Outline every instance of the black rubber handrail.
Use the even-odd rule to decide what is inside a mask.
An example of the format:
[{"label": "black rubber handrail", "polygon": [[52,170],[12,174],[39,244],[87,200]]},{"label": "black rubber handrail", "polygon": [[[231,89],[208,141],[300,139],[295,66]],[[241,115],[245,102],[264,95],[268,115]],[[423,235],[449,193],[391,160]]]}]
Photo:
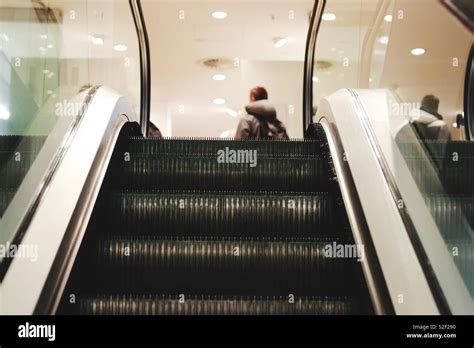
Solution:
[{"label": "black rubber handrail", "polygon": [[150,120],[151,87],[151,69],[150,46],[142,8],[140,0],[129,0],[131,9],[133,16],[138,38],[140,57],[140,78],[141,82],[140,103],[140,123],[141,131],[144,137],[147,137],[149,128]]}]

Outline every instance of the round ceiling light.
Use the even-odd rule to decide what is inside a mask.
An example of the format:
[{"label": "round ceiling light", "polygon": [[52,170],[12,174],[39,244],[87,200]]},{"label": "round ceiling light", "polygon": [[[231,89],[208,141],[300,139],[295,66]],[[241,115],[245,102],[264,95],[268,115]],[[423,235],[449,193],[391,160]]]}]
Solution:
[{"label": "round ceiling light", "polygon": [[115,51],[119,52],[123,52],[127,51],[128,47],[126,45],[122,44],[118,44],[113,47]]},{"label": "round ceiling light", "polygon": [[220,19],[218,20],[224,19],[228,17],[228,14],[226,12],[220,11],[216,11],[212,13],[212,17],[216,19]]},{"label": "round ceiling light", "polygon": [[216,74],[212,76],[213,80],[218,81],[222,81],[226,80],[226,75],[222,74]]},{"label": "round ceiling light", "polygon": [[419,56],[425,54],[426,52],[427,51],[423,48],[415,48],[411,50],[411,54],[415,56]]},{"label": "round ceiling light", "polygon": [[322,20],[327,21],[335,21],[336,19],[336,15],[332,13],[326,13],[322,15]]},{"label": "round ceiling light", "polygon": [[213,100],[213,103],[217,105],[224,105],[226,103],[225,99],[221,98],[217,98]]}]

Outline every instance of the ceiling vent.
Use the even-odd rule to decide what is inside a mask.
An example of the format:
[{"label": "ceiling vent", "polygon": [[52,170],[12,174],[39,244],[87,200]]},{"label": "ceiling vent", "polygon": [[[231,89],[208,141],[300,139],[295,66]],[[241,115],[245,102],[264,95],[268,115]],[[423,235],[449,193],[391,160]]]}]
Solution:
[{"label": "ceiling vent", "polygon": [[238,60],[231,59],[225,58],[206,58],[199,61],[199,64],[207,68],[221,70],[227,70],[236,68],[240,65],[239,64]]}]

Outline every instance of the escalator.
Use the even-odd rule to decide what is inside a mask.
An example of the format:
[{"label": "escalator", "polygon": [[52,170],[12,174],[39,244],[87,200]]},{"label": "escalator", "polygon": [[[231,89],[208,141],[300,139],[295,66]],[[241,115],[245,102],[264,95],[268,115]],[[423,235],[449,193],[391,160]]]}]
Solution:
[{"label": "escalator", "polygon": [[470,141],[423,140],[415,143],[405,143],[401,142],[398,144],[408,165],[417,185],[422,192],[427,206],[436,223],[450,253],[464,280],[471,296],[474,297],[474,278],[471,273],[471,269],[474,262],[474,183],[474,143]]},{"label": "escalator", "polygon": [[0,218],[4,215],[5,211],[9,205],[35,159],[42,147],[45,141],[45,136],[23,136],[0,136],[0,176],[2,179],[0,182]]},{"label": "escalator", "polygon": [[[115,150],[84,238],[63,295],[58,314],[110,315],[135,314],[169,315],[372,314],[373,310],[359,260],[365,255],[355,253],[355,246],[323,130],[318,127],[313,139],[285,141],[252,141],[177,139],[146,139],[134,136],[132,130],[123,130]],[[232,150],[241,155],[252,153],[256,156],[257,163],[244,163],[232,160]],[[219,151],[227,153],[226,162],[218,162]],[[345,248],[354,252],[350,255],[340,253]]]}]

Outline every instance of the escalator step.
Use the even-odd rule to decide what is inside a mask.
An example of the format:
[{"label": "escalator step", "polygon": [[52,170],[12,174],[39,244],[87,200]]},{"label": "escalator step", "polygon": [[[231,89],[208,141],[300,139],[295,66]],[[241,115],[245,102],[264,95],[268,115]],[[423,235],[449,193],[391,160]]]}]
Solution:
[{"label": "escalator step", "polygon": [[247,140],[242,141],[221,139],[194,139],[166,138],[158,140],[154,139],[146,139],[137,137],[126,140],[126,147],[129,152],[133,154],[161,155],[165,154],[170,155],[197,155],[216,155],[218,151],[226,148],[238,150],[256,150],[259,156],[275,156],[279,157],[284,156],[296,157],[307,156],[312,156],[320,153],[321,147],[320,141],[316,140],[303,140],[277,141]]},{"label": "escalator step", "polygon": [[216,156],[197,157],[181,156],[156,156],[136,155],[132,154],[129,161],[121,161],[123,174],[120,184],[122,188],[143,189],[182,189],[220,190],[273,191],[295,191],[306,192],[327,190],[329,181],[327,165],[321,157],[282,158],[258,157],[256,166],[252,167],[247,163],[219,163]]},{"label": "escalator step", "polygon": [[[474,166],[474,142],[454,141],[425,141],[427,153],[419,143],[399,143],[398,145],[418,185],[423,192],[432,193],[440,193],[445,192],[453,194],[474,194]],[[431,163],[427,158],[432,158],[434,166]]]},{"label": "escalator step", "polygon": [[[224,293],[254,294],[255,290],[264,291],[268,294],[284,294],[292,290],[309,294],[320,294],[329,293],[341,295],[349,292],[353,279],[351,275],[356,271],[357,261],[356,248],[353,257],[340,257],[326,256],[326,249],[342,244],[340,240],[333,239],[308,241],[264,239],[260,240],[246,239],[177,239],[135,238],[133,239],[114,239],[98,240],[97,269],[101,277],[95,284],[102,283],[106,289],[120,289],[124,291],[153,292],[172,292],[184,289],[194,293],[202,293],[213,292]],[[345,273],[346,277],[336,276]]]},{"label": "escalator step", "polygon": [[80,300],[80,313],[87,315],[339,315],[358,314],[358,309],[355,303],[346,298],[310,297],[295,298],[294,303],[290,303],[287,297],[245,297],[239,296],[229,298],[217,296],[184,296],[184,300],[180,302],[183,297],[165,295],[161,296],[153,295],[114,295],[108,296],[104,295]]},{"label": "escalator step", "polygon": [[425,199],[432,215],[440,228],[444,238],[448,240],[473,240],[474,236],[473,232],[474,226],[474,197],[470,195],[458,195],[454,196],[446,195],[427,195]]},{"label": "escalator step", "polygon": [[171,191],[157,192],[124,191],[111,194],[107,208],[108,218],[107,225],[102,228],[101,233],[125,235],[154,235],[197,236],[201,235],[212,236],[271,236],[280,237],[284,236],[297,237],[332,236],[339,232],[338,225],[342,220],[335,211],[331,197],[327,192],[312,194],[262,193],[223,192],[219,193],[201,192],[175,192]]}]

